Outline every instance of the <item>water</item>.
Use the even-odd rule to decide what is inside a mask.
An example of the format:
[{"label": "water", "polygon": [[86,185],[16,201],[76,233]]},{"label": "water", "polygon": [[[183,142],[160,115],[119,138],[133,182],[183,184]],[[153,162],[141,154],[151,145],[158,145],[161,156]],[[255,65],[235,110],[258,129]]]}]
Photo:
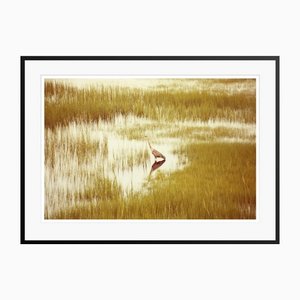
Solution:
[{"label": "water", "polygon": [[[45,167],[46,193],[46,198],[51,209],[55,209],[71,201],[77,201],[79,192],[83,195],[86,188],[94,184],[97,178],[105,178],[115,182],[121,189],[122,196],[125,200],[130,193],[147,193],[149,184],[160,174],[170,176],[175,172],[188,166],[189,162],[184,150],[184,146],[191,142],[202,143],[208,142],[237,143],[255,143],[255,125],[229,122],[220,120],[212,122],[188,121],[179,121],[175,124],[168,122],[160,122],[158,127],[156,121],[133,116],[118,116],[110,121],[101,121],[89,123],[84,122],[70,123],[66,126],[46,131],[46,143],[49,147],[53,160],[51,167],[51,161],[46,161]],[[238,136],[214,136],[214,130],[224,128],[237,130]],[[148,142],[166,157],[165,161],[156,162],[148,146]],[[176,135],[176,130],[188,130],[182,134]]]},{"label": "water", "polygon": [[[106,161],[104,162],[106,176],[112,180],[116,179],[123,189],[125,195],[132,192],[142,191],[143,186],[150,180],[155,177],[158,173],[170,174],[175,171],[183,168],[187,163],[187,157],[180,157],[175,152],[180,145],[179,139],[169,139],[167,144],[165,144],[163,139],[158,139],[154,147],[166,157],[166,161],[155,161],[154,157],[151,153],[146,140],[142,141],[130,140],[111,134],[108,138],[108,148],[109,154]],[[140,161],[127,168],[122,167],[122,159],[119,154],[122,153],[137,153],[145,151],[149,152],[150,157]],[[113,169],[112,165],[116,165]]]},{"label": "water", "polygon": [[[147,192],[147,186],[159,173],[169,175],[173,172],[184,168],[188,162],[186,157],[175,152],[183,145],[179,138],[164,138],[153,128],[153,121],[142,118],[119,116],[109,122],[102,121],[90,123],[71,123],[67,126],[58,128],[53,131],[46,131],[46,144],[52,144],[51,152],[54,158],[54,167],[50,167],[50,163],[46,162],[45,168],[46,192],[48,200],[61,206],[61,199],[76,201],[78,193],[83,193],[86,188],[92,184],[96,178],[105,178],[115,182],[121,189],[125,200],[128,193]],[[142,125],[147,127],[147,139],[145,135],[146,130],[141,133],[141,137],[137,139],[131,139],[117,132],[123,129],[130,130]],[[165,161],[156,163],[148,144],[149,140],[153,147],[159,151],[166,157]]]}]

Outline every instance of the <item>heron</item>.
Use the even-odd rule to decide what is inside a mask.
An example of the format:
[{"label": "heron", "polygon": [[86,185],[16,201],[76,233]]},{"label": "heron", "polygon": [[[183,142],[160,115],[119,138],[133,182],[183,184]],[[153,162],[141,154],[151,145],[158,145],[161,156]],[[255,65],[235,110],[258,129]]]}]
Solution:
[{"label": "heron", "polygon": [[149,146],[151,151],[155,158],[155,160],[159,158],[162,158],[165,162],[166,158],[162,153],[161,153],[152,147],[149,141],[148,142]]}]

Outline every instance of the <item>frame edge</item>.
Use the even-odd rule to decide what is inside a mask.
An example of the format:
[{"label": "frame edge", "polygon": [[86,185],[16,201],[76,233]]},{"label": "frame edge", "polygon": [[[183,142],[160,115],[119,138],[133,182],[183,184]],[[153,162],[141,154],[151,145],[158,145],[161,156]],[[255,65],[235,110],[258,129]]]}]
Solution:
[{"label": "frame edge", "polygon": [[280,56],[276,56],[278,57],[275,57],[276,71],[276,113],[275,123],[276,122],[275,126],[276,130],[275,129],[276,135],[276,148],[275,152],[276,154],[275,156],[276,176],[275,180],[276,192],[276,243],[280,245]]},{"label": "frame edge", "polygon": [[[280,97],[280,56],[20,56],[20,145],[20,231],[20,244],[280,244],[280,168],[280,105],[279,101]],[[276,89],[275,98],[276,103],[275,134],[276,145],[275,154],[275,165],[276,169],[275,180],[276,196],[275,221],[275,240],[216,240],[197,240],[193,241],[189,240],[166,240],[162,241],[158,240],[142,240],[138,241],[134,240],[49,240],[26,240],[25,237],[25,61],[28,60],[275,60],[275,85]]]},{"label": "frame edge", "polygon": [[21,161],[20,168],[20,243],[23,244],[25,243],[25,62],[26,58],[22,55],[20,58],[20,134],[20,163]]}]

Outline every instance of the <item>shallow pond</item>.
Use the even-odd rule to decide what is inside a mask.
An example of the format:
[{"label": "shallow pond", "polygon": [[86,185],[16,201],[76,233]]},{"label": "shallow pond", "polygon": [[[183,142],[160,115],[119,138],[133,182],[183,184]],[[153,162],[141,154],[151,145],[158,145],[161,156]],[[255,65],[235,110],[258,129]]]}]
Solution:
[{"label": "shallow pond", "polygon": [[[85,188],[91,184],[97,178],[101,179],[105,178],[116,183],[121,189],[125,200],[128,193],[147,192],[147,184],[160,173],[169,174],[186,166],[188,162],[186,156],[177,153],[182,144],[179,138],[170,138],[160,137],[156,130],[152,128],[151,121],[141,118],[119,116],[110,122],[84,123],[71,123],[67,126],[57,128],[53,131],[46,129],[46,147],[50,148],[52,160],[46,159],[45,177],[46,185],[46,197],[57,204],[63,199],[75,201],[78,193],[84,193]],[[142,131],[139,139],[130,139],[123,135],[119,135],[118,131],[125,128],[130,130],[142,125],[147,125],[147,131]],[[166,157],[165,161],[156,161],[151,152],[148,142]]]},{"label": "shallow pond", "polygon": [[[169,174],[184,167],[187,163],[187,158],[181,155],[181,158],[176,152],[180,144],[179,139],[168,139],[168,143],[166,144],[163,139],[156,139],[156,144],[151,145],[160,151],[166,158],[166,160],[156,160],[152,154],[146,140],[144,141],[128,140],[112,134],[108,135],[108,136],[108,150],[109,154],[106,161],[103,161],[105,173],[104,173],[108,178],[112,180],[116,179],[121,186],[125,194],[131,192],[142,191],[142,187],[158,173],[165,173]],[[127,164],[132,157],[133,163]],[[143,157],[139,157],[135,160],[135,155],[139,155]],[[96,156],[95,159],[100,158]]]}]

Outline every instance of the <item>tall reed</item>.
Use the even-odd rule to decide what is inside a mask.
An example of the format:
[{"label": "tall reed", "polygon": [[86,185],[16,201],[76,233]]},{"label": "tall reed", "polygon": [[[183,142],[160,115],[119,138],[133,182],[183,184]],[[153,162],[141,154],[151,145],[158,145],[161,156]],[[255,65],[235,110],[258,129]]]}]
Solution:
[{"label": "tall reed", "polygon": [[101,85],[97,87],[93,86],[83,88],[75,87],[70,84],[52,80],[45,80],[45,127],[52,128],[59,125],[65,125],[73,121],[95,121],[99,119],[109,120],[120,114],[125,116],[131,114],[156,120],[164,119],[171,121],[188,119],[205,121],[215,119],[223,119],[248,123],[255,122],[256,116],[255,86],[250,90],[241,90],[234,93],[214,88],[213,82],[206,89],[200,88],[187,89],[183,88],[179,89],[171,89],[166,87],[146,89],[138,88],[118,87],[113,87]]}]

